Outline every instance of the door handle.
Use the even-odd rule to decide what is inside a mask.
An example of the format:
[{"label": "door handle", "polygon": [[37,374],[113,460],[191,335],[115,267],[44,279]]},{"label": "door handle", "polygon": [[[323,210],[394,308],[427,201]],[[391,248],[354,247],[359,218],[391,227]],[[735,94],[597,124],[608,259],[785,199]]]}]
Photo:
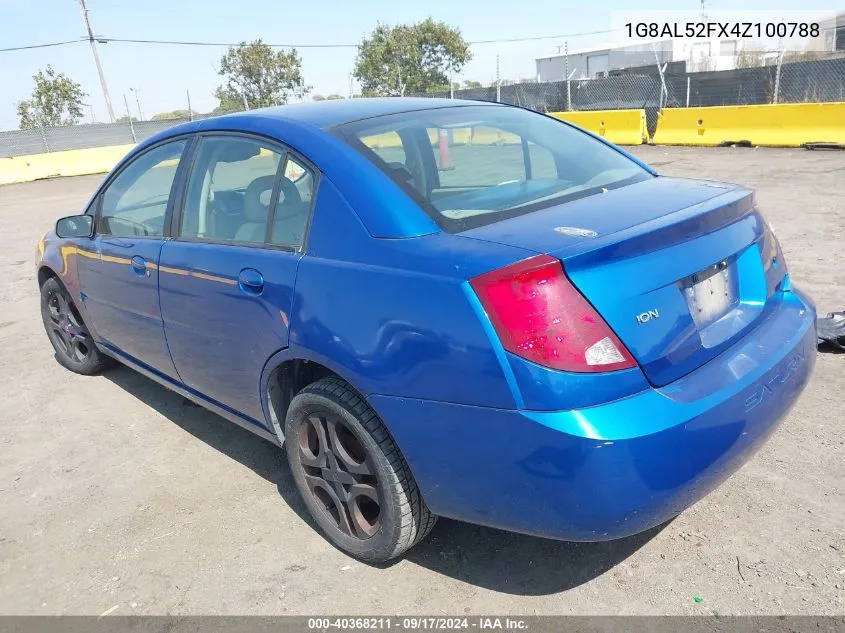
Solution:
[{"label": "door handle", "polygon": [[139,256],[133,256],[131,259],[131,268],[133,273],[140,276],[150,276],[146,261],[143,257]]},{"label": "door handle", "polygon": [[259,271],[250,268],[246,268],[240,271],[238,279],[238,288],[245,294],[255,296],[259,295],[263,292],[264,286],[264,277]]}]

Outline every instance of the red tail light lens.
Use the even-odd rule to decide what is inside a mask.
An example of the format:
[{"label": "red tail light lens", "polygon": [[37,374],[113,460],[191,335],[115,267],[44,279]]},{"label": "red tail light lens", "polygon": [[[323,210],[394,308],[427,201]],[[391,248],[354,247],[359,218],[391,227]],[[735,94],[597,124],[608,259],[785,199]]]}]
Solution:
[{"label": "red tail light lens", "polygon": [[574,372],[603,372],[635,367],[636,363],[630,353],[596,311],[567,278],[559,261],[547,255],[539,255],[475,278],[470,281],[506,350],[525,359],[550,368]]}]

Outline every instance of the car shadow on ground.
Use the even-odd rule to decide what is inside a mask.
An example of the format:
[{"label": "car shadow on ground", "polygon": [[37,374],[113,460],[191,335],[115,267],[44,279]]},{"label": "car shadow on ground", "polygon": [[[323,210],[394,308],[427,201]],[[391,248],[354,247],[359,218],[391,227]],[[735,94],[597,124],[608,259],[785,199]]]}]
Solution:
[{"label": "car shadow on ground", "polygon": [[[532,537],[441,518],[429,537],[398,560],[376,566],[385,569],[405,560],[452,578],[491,590],[514,595],[546,595],[574,588],[603,574],[630,556],[662,530],[662,526],[628,538],[602,543],[571,543]],[[105,378],[154,409],[173,423],[213,448],[239,462],[276,486],[282,498],[301,519],[316,529],[297,491],[282,449],[204,409],[136,372],[121,366],[104,374]]]}]

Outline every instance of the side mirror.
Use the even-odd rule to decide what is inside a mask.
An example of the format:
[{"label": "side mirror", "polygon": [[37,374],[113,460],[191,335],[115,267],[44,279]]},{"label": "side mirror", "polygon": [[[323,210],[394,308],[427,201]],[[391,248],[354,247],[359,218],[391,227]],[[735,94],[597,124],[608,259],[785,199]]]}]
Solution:
[{"label": "side mirror", "polygon": [[76,215],[59,219],[56,224],[55,231],[57,236],[61,238],[72,238],[91,237],[93,234],[93,217],[90,215]]}]

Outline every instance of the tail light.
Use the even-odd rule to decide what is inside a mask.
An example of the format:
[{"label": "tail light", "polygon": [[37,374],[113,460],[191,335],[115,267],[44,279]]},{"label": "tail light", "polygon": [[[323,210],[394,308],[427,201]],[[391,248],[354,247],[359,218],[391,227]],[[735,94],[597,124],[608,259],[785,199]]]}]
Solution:
[{"label": "tail light", "polygon": [[554,369],[575,372],[603,372],[635,367],[636,363],[629,352],[602,318],[567,278],[559,261],[547,255],[539,255],[471,279],[470,284],[479,298],[505,349],[527,360]]}]

